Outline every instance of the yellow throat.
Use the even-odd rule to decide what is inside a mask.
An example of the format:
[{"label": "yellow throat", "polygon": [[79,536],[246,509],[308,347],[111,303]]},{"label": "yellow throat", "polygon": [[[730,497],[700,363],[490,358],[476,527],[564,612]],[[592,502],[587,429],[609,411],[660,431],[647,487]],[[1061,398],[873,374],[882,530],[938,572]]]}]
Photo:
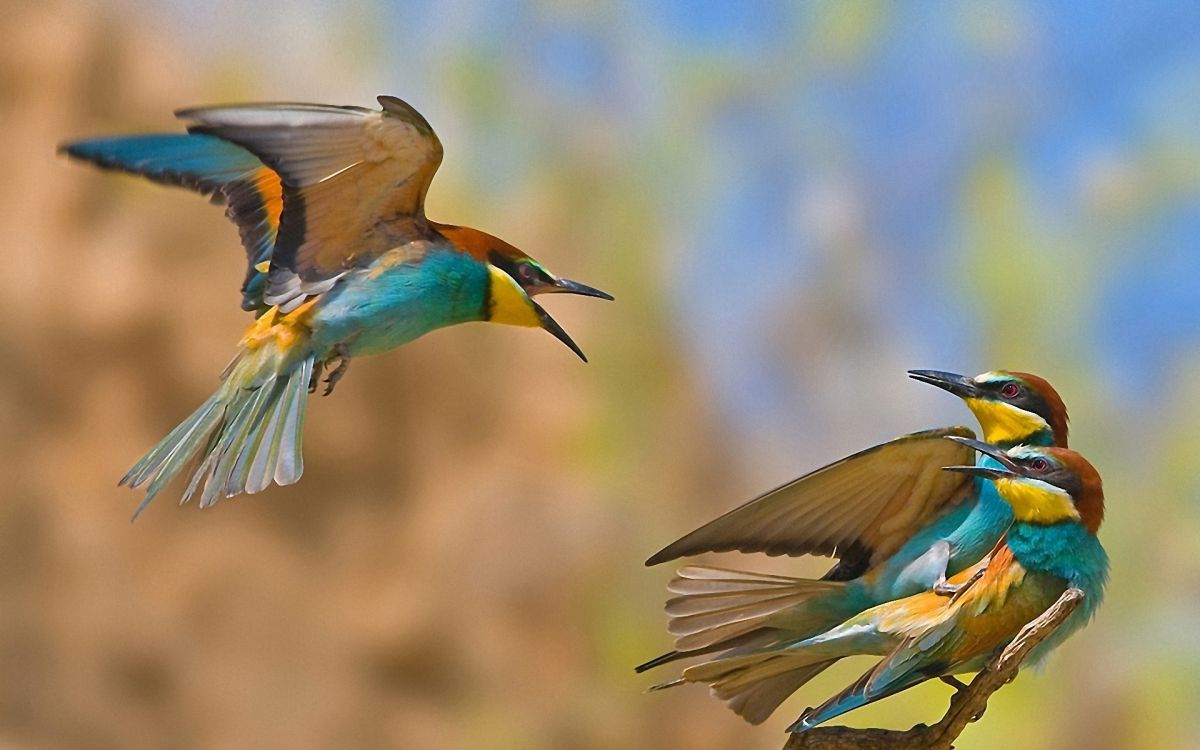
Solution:
[{"label": "yellow throat", "polygon": [[1069,519],[1080,520],[1080,515],[1068,493],[1043,482],[1002,478],[995,482],[998,491],[1006,502],[1011,505],[1015,518],[1020,521],[1044,524],[1050,524]]},{"label": "yellow throat", "polygon": [[982,428],[985,442],[992,444],[1014,444],[1023,442],[1036,433],[1050,430],[1049,424],[1039,415],[1001,402],[976,398],[967,398],[966,403],[978,420]]},{"label": "yellow throat", "polygon": [[489,299],[490,322],[526,327],[540,327],[541,321],[531,301],[524,291],[511,276],[495,266],[489,264],[488,268],[490,276]]}]

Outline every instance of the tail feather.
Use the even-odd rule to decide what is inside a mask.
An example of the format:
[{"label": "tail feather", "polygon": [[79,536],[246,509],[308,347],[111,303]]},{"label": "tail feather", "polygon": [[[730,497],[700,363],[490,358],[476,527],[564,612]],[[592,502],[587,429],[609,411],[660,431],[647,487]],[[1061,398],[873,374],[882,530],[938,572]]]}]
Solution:
[{"label": "tail feather", "polygon": [[764,574],[705,566],[686,566],[679,569],[667,588],[673,593],[699,595],[709,593],[739,592],[749,588],[767,588],[790,585],[798,579],[793,577],[770,574]]},{"label": "tail feather", "polygon": [[263,346],[259,350],[245,350],[227,371],[222,388],[137,462],[119,483],[134,488],[146,484],[146,495],[134,514],[135,520],[156,495],[189,465],[196,463],[189,483],[180,502],[186,503],[201,487],[200,507],[209,507],[223,497],[260,492],[273,482],[284,485],[296,482],[303,472],[301,441],[308,386],[315,359],[311,354],[298,359],[288,357],[273,346]]},{"label": "tail feather", "polygon": [[222,496],[231,496],[237,493],[238,477],[235,473],[241,464],[247,446],[262,428],[261,418],[264,405],[268,403],[274,405],[278,400],[277,389],[278,381],[270,380],[255,389],[241,408],[236,411],[236,416],[224,429],[217,443],[223,446],[217,455],[212,479],[206,484],[200,498],[200,506],[204,508],[212,505]]},{"label": "tail feather", "polygon": [[725,652],[726,656],[752,651],[776,643],[782,632],[764,628],[755,632],[721,642],[712,646],[690,651],[672,650],[639,665],[635,667],[635,673],[641,673],[662,665],[681,659],[693,658],[718,652]]},{"label": "tail feather", "polygon": [[[789,610],[802,610],[805,604],[822,595],[842,591],[846,585],[840,582],[812,580],[697,566],[681,568],[667,588],[680,595],[668,601],[666,610],[670,618],[667,631],[676,636],[676,651],[691,652],[716,647],[765,627],[771,627],[772,618]],[[789,612],[789,619],[796,620],[804,618]]]},{"label": "tail feather", "polygon": [[178,471],[182,464],[173,472],[158,472],[159,468],[182,449],[207,436],[210,428],[209,421],[214,411],[220,406],[218,395],[214,395],[190,416],[175,428],[157,445],[137,462],[119,481],[119,486],[138,487],[152,476],[156,476],[156,483],[165,476],[164,482],[170,480]]},{"label": "tail feather", "polygon": [[733,711],[752,724],[761,724],[790,696],[797,690],[833,664],[836,660],[829,660],[799,668],[788,672],[764,679],[736,690],[731,690],[719,695]]},{"label": "tail feather", "polygon": [[757,652],[743,657],[728,656],[685,670],[684,676],[652,686],[651,691],[663,690],[692,682],[708,682],[714,695],[728,704],[729,708],[750,723],[757,725],[766,720],[784,700],[809,681],[836,662],[836,658],[804,664],[786,654]]},{"label": "tail feather", "polygon": [[[706,683],[717,697],[728,702],[731,708],[749,721],[756,723],[766,718],[790,694],[841,658],[858,654],[887,654],[896,647],[894,641],[866,623],[852,619],[825,632],[800,640],[779,641],[754,649],[738,649],[684,670],[682,677],[685,681]],[[850,707],[854,707],[855,694],[874,689],[868,678],[878,671],[878,667],[862,679],[862,690],[852,687],[839,696]],[[818,716],[814,711],[808,711],[804,717]],[[839,706],[834,715],[849,709]],[[833,706],[832,701],[821,708]],[[865,699],[875,699],[868,694]]]},{"label": "tail feather", "polygon": [[745,654],[723,657],[688,668],[683,672],[682,681],[707,683],[714,696],[726,702],[731,709],[750,723],[758,724],[766,720],[787,697],[837,661],[840,655],[825,653],[820,649],[794,651],[764,650]]},{"label": "tail feather", "polygon": [[259,439],[249,457],[249,464],[245,471],[245,484],[247,492],[252,493],[260,492],[270,485],[275,476],[275,470],[278,466],[282,443],[286,436],[284,432],[286,418],[294,407],[295,382],[289,382],[287,391],[273,403],[267,415],[263,421],[264,425]]},{"label": "tail feather", "polygon": [[720,658],[689,667],[682,674],[687,682],[701,682],[709,684],[716,694],[723,699],[732,696],[757,682],[826,660],[829,655],[813,655],[803,651],[765,650],[749,654]]}]

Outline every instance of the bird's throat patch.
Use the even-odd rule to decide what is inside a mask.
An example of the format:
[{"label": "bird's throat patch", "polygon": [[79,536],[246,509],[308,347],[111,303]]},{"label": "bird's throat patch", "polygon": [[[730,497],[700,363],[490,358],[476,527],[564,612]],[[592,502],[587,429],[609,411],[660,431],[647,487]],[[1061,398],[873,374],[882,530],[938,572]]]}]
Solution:
[{"label": "bird's throat patch", "polygon": [[1070,519],[1080,520],[1080,514],[1068,494],[1051,485],[1039,481],[999,479],[995,483],[998,491],[1003,499],[1013,508],[1014,516],[1019,521],[1042,524],[1051,524]]},{"label": "bird's throat patch", "polygon": [[488,320],[492,322],[525,327],[539,327],[541,322],[535,309],[527,295],[514,279],[502,270],[489,264],[488,268],[490,276],[488,312]]},{"label": "bird's throat patch", "polygon": [[1034,434],[1050,430],[1048,423],[1039,415],[1002,402],[976,398],[969,398],[964,400],[981,424],[985,442],[995,445],[1002,444],[1016,444],[1028,441]]}]

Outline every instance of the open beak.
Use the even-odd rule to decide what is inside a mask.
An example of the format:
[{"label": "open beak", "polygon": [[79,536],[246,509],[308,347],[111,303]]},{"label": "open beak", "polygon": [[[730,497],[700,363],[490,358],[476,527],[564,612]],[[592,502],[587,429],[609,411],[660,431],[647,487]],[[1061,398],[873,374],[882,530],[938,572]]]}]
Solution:
[{"label": "open beak", "polygon": [[529,300],[535,310],[542,328],[550,333],[564,344],[580,357],[585,363],[588,361],[583,352],[559,324],[537,303]]},{"label": "open beak", "polygon": [[942,371],[930,370],[911,370],[907,373],[913,379],[936,386],[962,398],[978,398],[982,393],[977,383],[972,379],[962,375]]},{"label": "open beak", "polygon": [[537,291],[543,293],[565,293],[593,297],[611,301],[614,300],[614,296],[592,287],[564,278],[556,278],[552,284],[540,286]]},{"label": "open beak", "polygon": [[944,470],[970,474],[990,479],[1019,477],[1024,476],[1019,467],[1004,451],[996,446],[977,440],[952,435],[947,438],[974,449],[998,462],[1002,467],[974,465],[970,466],[955,466],[943,467]]}]

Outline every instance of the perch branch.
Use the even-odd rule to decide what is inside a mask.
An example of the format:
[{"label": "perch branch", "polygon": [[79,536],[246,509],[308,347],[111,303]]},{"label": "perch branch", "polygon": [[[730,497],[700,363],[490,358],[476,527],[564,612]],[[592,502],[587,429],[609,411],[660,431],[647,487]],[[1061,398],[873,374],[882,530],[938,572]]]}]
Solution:
[{"label": "perch branch", "polygon": [[1019,667],[1030,651],[1060,626],[1075,609],[1085,595],[1078,588],[1068,588],[1052,606],[1022,629],[1010,644],[973,679],[969,686],[952,697],[949,709],[941,720],[930,726],[919,724],[906,731],[836,727],[819,727],[800,734],[791,735],[783,750],[951,750],[954,742],[967,725],[981,716],[991,695],[1016,677]]}]

